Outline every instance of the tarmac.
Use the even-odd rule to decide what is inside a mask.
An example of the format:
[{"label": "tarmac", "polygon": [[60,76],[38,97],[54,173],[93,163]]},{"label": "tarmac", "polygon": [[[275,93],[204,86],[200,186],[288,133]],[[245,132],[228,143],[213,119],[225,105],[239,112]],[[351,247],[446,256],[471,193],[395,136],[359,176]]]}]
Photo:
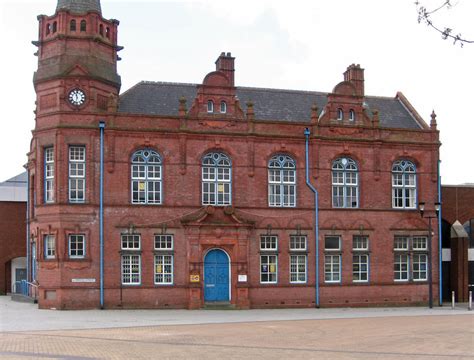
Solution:
[{"label": "tarmac", "polygon": [[6,296],[0,296],[0,358],[5,359],[240,359],[464,359],[474,359],[474,321],[473,312],[467,310],[467,304],[462,304],[453,309],[449,306],[437,307],[369,308],[292,309],[244,310],[39,310],[36,304],[13,302]]}]

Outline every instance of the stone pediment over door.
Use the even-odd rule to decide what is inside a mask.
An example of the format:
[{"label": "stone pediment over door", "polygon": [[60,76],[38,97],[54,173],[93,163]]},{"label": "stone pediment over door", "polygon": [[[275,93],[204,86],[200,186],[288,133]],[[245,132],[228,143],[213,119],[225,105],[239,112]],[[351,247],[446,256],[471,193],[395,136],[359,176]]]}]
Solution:
[{"label": "stone pediment over door", "polygon": [[183,226],[216,227],[216,228],[223,227],[223,228],[230,227],[255,227],[255,221],[245,218],[239,214],[234,207],[230,206],[222,207],[206,206],[199,210],[199,211],[181,218],[181,222]]}]

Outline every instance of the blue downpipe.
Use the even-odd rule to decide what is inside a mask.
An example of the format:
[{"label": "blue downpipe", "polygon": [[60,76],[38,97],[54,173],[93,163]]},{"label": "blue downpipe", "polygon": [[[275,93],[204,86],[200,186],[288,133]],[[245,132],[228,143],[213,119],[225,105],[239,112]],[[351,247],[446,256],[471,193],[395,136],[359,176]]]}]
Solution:
[{"label": "blue downpipe", "polygon": [[99,122],[100,136],[100,200],[99,219],[99,223],[100,255],[100,308],[103,309],[104,307],[104,247],[103,224],[103,206],[104,176],[103,172],[104,168],[104,134],[105,124],[104,120]]},{"label": "blue downpipe", "polygon": [[315,214],[315,277],[315,297],[316,308],[319,308],[320,304],[319,283],[319,215],[318,196],[318,192],[314,186],[310,183],[309,168],[309,141],[310,131],[307,127],[304,132],[305,138],[305,166],[306,180],[306,184],[314,194]]}]

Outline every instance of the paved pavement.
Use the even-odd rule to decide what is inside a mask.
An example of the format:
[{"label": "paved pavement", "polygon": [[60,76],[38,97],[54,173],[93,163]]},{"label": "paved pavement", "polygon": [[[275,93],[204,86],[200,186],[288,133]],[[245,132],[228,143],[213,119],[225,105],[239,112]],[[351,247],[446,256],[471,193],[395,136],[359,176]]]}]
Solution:
[{"label": "paved pavement", "polygon": [[421,308],[319,309],[237,310],[105,310],[69,311],[38,310],[36,305],[11,302],[8,297],[0,297],[0,358],[11,359],[242,359],[416,359],[474,359],[474,317],[464,306],[453,310],[449,307]]}]

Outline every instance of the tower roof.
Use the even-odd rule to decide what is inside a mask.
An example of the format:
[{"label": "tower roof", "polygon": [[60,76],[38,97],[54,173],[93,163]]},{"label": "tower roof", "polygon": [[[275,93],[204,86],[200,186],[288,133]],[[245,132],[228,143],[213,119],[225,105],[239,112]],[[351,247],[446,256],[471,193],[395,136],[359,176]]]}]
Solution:
[{"label": "tower roof", "polygon": [[56,11],[62,10],[66,10],[76,14],[84,14],[92,11],[97,12],[101,15],[101,9],[100,0],[58,0]]}]

